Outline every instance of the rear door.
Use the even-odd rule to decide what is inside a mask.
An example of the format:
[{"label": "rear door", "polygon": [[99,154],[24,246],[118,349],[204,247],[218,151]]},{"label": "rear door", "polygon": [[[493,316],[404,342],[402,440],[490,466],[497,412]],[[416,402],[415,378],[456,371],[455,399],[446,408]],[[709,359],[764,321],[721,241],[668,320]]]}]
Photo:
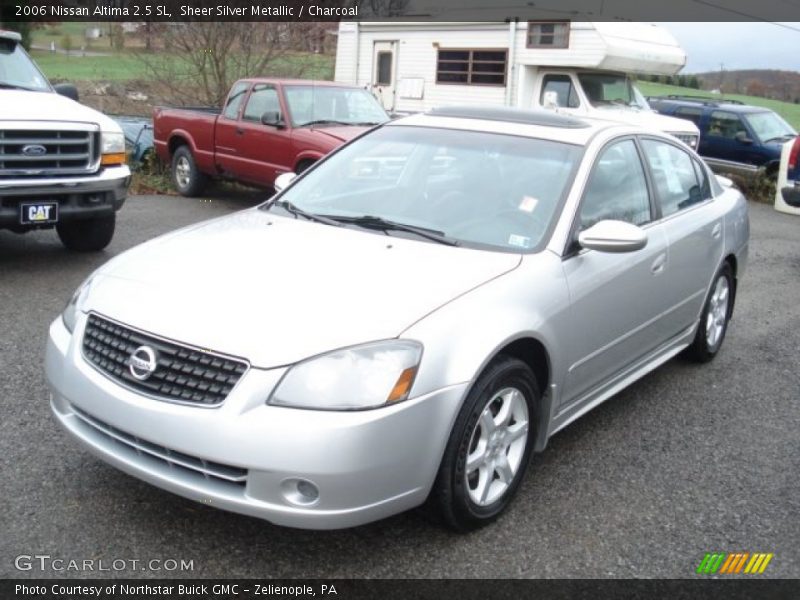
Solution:
[{"label": "rear door", "polygon": [[397,81],[396,73],[397,55],[397,41],[375,41],[373,49],[373,59],[372,90],[386,111],[395,110]]},{"label": "rear door", "polygon": [[722,258],[724,230],[723,209],[713,201],[708,171],[698,160],[676,144],[655,138],[642,138],[641,145],[652,179],[656,200],[662,216],[662,223],[669,247],[669,285],[662,291],[667,307],[663,321],[665,335],[672,337],[692,326],[698,318],[711,280]]}]

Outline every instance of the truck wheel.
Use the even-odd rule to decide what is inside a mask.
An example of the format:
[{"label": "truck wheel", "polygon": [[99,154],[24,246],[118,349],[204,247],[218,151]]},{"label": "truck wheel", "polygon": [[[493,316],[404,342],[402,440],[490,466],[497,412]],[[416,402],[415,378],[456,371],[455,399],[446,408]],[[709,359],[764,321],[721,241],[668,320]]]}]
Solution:
[{"label": "truck wheel", "polygon": [[70,250],[82,252],[99,251],[105,248],[112,240],[115,229],[115,212],[108,216],[57,223],[56,228],[57,233],[64,246]]},{"label": "truck wheel", "polygon": [[186,146],[180,146],[173,155],[171,171],[174,185],[179,193],[184,196],[191,197],[198,195],[207,184],[207,177],[198,170],[193,156],[190,149]]}]

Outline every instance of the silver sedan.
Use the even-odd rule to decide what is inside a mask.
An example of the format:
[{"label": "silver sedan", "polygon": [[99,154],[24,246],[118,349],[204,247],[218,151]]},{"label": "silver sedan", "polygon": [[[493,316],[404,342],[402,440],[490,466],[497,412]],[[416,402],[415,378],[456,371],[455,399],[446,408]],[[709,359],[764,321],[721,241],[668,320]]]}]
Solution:
[{"label": "silver sedan", "polygon": [[443,109],[390,122],[351,142],[295,179],[291,173],[278,178],[281,191],[265,204],[154,239],[111,260],[86,279],[50,328],[46,364],[54,416],[84,447],[125,472],[195,501],[292,527],[333,528],[355,526],[424,504],[456,531],[472,530],[497,518],[513,499],[534,452],[542,452],[551,436],[634,381],[681,352],[696,361],[711,361],[721,348],[747,258],[749,227],[746,199],[717,179],[691,149],[669,135],[624,125],[507,109]]}]

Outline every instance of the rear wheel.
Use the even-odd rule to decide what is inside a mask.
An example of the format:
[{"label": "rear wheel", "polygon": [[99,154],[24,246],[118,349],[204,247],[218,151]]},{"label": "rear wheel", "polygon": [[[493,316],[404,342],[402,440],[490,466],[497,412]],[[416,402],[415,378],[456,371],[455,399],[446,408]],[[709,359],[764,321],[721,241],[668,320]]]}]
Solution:
[{"label": "rear wheel", "polygon": [[493,521],[504,511],[517,491],[529,461],[533,444],[535,407],[539,399],[537,382],[529,367],[517,359],[501,356],[480,377],[466,399],[451,434],[435,484],[428,501],[429,507],[451,528],[464,532],[476,529]]},{"label": "rear wheel", "polygon": [[56,226],[57,233],[64,246],[71,250],[83,252],[98,251],[104,249],[112,240],[115,229],[115,212],[110,215],[101,217],[63,222],[59,222]]},{"label": "rear wheel", "polygon": [[198,170],[195,160],[189,148],[185,145],[177,148],[173,155],[171,172],[174,185],[179,193],[184,196],[190,197],[198,195],[207,186],[207,176]]},{"label": "rear wheel", "polygon": [[732,311],[733,301],[734,281],[730,265],[726,262],[717,273],[706,301],[698,326],[694,341],[685,351],[685,356],[696,362],[709,362],[714,358],[720,349],[725,336]]}]

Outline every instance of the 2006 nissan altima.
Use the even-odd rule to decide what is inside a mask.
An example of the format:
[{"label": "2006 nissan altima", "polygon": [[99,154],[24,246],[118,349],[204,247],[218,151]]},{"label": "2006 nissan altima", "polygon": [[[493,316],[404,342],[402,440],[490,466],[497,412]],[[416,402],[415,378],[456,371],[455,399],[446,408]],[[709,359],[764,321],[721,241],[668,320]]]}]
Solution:
[{"label": "2006 nissan altima", "polygon": [[46,362],[54,414],[69,433],[103,460],[145,481],[197,501],[297,528],[338,528],[362,524],[426,503],[452,528],[468,531],[493,520],[507,507],[520,484],[532,453],[543,450],[549,437],[626,386],[682,351],[698,361],[712,360],[722,345],[747,257],[749,225],[746,203],[740,192],[721,183],[687,146],[666,134],[605,122],[588,122],[557,114],[498,109],[442,109],[384,124],[337,151],[286,186],[264,205],[162,236],[112,259],[83,283],[50,328]]}]

